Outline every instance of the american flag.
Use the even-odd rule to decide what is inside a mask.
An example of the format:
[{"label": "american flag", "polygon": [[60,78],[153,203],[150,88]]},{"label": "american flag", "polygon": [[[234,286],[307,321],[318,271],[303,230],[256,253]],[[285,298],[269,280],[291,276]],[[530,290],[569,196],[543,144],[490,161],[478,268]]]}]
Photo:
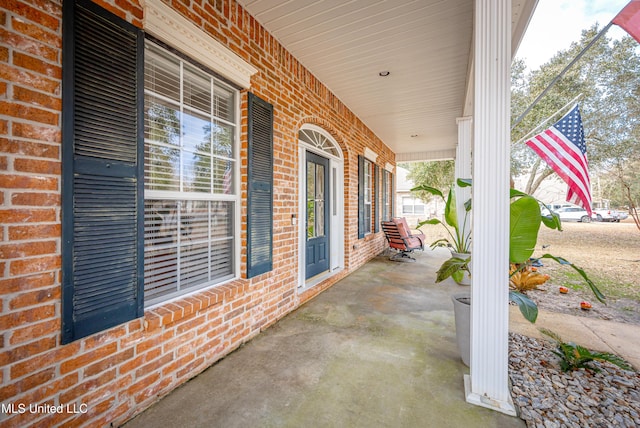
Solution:
[{"label": "american flag", "polygon": [[628,33],[640,43],[640,0],[634,0],[629,2],[613,20],[612,22],[623,28]]},{"label": "american flag", "polygon": [[555,124],[548,129],[527,141],[526,144],[540,156],[568,185],[567,201],[583,207],[591,215],[591,201],[590,182],[583,128],[578,104],[574,108]]}]

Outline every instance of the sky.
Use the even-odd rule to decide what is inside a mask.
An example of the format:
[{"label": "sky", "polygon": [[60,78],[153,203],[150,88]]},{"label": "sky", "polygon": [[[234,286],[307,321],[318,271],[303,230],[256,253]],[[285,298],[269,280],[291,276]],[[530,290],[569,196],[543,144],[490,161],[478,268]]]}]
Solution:
[{"label": "sky", "polygon": [[[524,59],[530,72],[549,60],[557,51],[568,49],[571,43],[580,39],[581,31],[598,22],[601,28],[608,24],[630,0],[539,0],[533,16],[515,57]],[[618,26],[614,25],[607,31],[607,36],[616,39],[620,38],[627,33]]]}]

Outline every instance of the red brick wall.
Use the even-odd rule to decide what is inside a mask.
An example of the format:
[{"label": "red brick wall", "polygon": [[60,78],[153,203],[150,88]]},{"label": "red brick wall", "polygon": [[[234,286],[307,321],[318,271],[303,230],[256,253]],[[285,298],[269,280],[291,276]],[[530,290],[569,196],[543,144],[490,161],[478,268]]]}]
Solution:
[{"label": "red brick wall", "polygon": [[[60,342],[61,298],[60,170],[61,118],[61,0],[4,0],[0,9],[0,267],[0,402],[15,405],[16,414],[0,414],[1,426],[52,425],[60,423],[100,425],[123,422],[252,337],[380,252],[385,247],[382,233],[357,240],[357,157],[367,146],[379,154],[378,164],[394,163],[394,155],[370,130],[233,0],[174,0],[173,7],[260,70],[252,79],[251,91],[274,105],[275,120],[274,211],[274,270],[250,280],[241,279],[147,310],[144,317],[63,346]],[[297,214],[298,188],[297,133],[303,123],[313,123],[327,129],[340,144],[345,160],[345,271],[300,295],[296,290],[298,251],[297,227],[291,225],[291,214]],[[142,26],[143,8],[135,1],[113,0],[96,2],[137,26]],[[74,413],[20,413],[18,405],[61,405],[84,412]],[[246,183],[246,92],[242,94],[242,176]],[[242,186],[242,222],[246,222],[246,184]]]}]

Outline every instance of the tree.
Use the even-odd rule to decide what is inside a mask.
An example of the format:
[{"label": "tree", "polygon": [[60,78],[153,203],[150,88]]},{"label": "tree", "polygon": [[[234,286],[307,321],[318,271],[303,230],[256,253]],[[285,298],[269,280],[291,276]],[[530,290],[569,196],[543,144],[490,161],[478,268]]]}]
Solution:
[{"label": "tree", "polygon": [[[512,131],[512,141],[517,142],[526,136],[530,137],[540,132],[560,119],[557,112],[579,94],[583,94],[581,101],[581,110],[584,122],[588,121],[589,106],[599,97],[599,88],[594,73],[597,68],[592,66],[596,59],[603,56],[602,51],[605,46],[605,36],[587,52],[583,58],[570,69],[551,89],[546,95]],[[527,75],[523,64],[512,68],[512,120],[519,116],[562,70],[598,32],[598,28],[595,26],[583,32],[580,42],[572,44],[568,50],[560,51],[539,69],[531,72]],[[541,159],[525,145],[524,141],[512,146],[512,173],[516,176],[529,173],[528,187],[523,191],[533,193],[544,179],[553,173]],[[548,119],[548,121],[543,127],[537,127]]]},{"label": "tree", "polygon": [[625,206],[640,231],[640,161],[636,155],[636,158],[621,160],[612,167],[603,178],[603,192],[609,196],[609,198],[615,206]]},{"label": "tree", "polygon": [[[437,188],[443,192],[450,187],[454,181],[454,169],[455,165],[453,160],[447,160],[443,161],[435,161],[411,163],[399,165],[409,170],[408,179],[412,180],[415,186],[425,185]],[[430,193],[423,191],[413,192],[418,197],[427,203],[432,197]]]},{"label": "tree", "polygon": [[[634,162],[640,155],[640,61],[637,42],[629,36],[612,42],[606,35],[598,40],[513,130],[512,141],[519,143],[512,145],[512,175],[519,176],[525,174],[529,175],[526,193],[534,193],[543,180],[554,173],[520,140],[537,134],[559,120],[561,115],[555,113],[579,94],[583,94],[580,103],[592,178],[598,175],[604,183],[601,194],[593,196],[617,201],[621,205],[626,198],[626,205],[636,205],[640,195],[640,189],[636,190],[637,177],[634,179]],[[547,63],[527,74],[523,61],[515,60],[512,69],[512,118],[518,117],[561,71],[599,32],[599,26],[595,25],[583,32],[580,41],[573,43],[569,49],[559,52]],[[550,117],[549,121],[527,137],[529,132]]]}]

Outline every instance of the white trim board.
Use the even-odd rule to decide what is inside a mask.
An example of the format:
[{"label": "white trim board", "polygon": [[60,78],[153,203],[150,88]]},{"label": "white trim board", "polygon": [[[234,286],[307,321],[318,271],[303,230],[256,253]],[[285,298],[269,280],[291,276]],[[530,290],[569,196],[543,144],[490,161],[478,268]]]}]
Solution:
[{"label": "white trim board", "polygon": [[207,67],[208,67],[242,88],[246,89],[250,87],[250,77],[259,71],[232,51],[160,0],[144,0],[144,31],[167,43]]}]

